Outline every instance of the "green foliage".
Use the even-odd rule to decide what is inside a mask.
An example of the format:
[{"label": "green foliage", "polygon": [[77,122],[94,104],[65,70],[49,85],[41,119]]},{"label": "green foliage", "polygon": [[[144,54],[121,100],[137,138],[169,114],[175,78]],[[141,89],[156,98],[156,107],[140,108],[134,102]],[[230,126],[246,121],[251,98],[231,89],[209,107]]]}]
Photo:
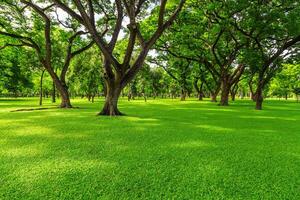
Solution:
[{"label": "green foliage", "polygon": [[269,91],[273,96],[286,97],[295,91],[295,89],[300,87],[300,65],[292,64],[286,64],[285,66],[284,64],[282,71],[275,76],[270,85],[269,90]]},{"label": "green foliage", "polygon": [[101,69],[102,63],[102,61],[98,59],[98,57],[93,56],[100,53],[97,50],[92,48],[88,51],[83,54],[82,54],[75,58],[72,64],[70,74],[69,72],[68,78],[69,80],[68,85],[70,86],[70,90],[73,95],[78,95],[89,96],[87,97],[98,95],[103,89],[103,80],[101,75],[102,73]]},{"label": "green foliage", "polygon": [[26,88],[32,88],[33,86],[32,82],[31,81],[31,75],[24,65],[28,64],[25,52],[23,51],[19,51],[18,49],[14,48],[12,49],[6,49],[2,51],[2,54],[0,54],[0,94],[2,93],[6,95],[11,95],[18,96],[22,94]]}]

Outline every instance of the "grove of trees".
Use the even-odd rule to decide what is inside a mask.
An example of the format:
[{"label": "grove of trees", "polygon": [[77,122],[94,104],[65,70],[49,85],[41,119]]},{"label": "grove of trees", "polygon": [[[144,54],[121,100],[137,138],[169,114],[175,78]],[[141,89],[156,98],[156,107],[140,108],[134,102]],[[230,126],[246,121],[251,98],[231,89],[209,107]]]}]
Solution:
[{"label": "grove of trees", "polygon": [[255,109],[262,110],[264,97],[287,98],[295,96],[298,100],[300,93],[300,2],[296,0],[259,0],[255,1],[241,0],[93,0],[48,0],[1,0],[0,5],[0,96],[39,96],[41,106],[43,98],[51,97],[54,103],[59,96],[61,108],[72,108],[72,97],[84,97],[93,102],[95,97],[105,96],[105,103],[99,114],[114,116],[123,114],[118,108],[118,101],[121,96],[127,97],[130,101],[140,97],[147,101],[148,98],[177,98],[183,101],[190,97],[196,97],[201,100],[206,97],[222,106],[228,106],[231,100],[248,97],[256,103]]}]

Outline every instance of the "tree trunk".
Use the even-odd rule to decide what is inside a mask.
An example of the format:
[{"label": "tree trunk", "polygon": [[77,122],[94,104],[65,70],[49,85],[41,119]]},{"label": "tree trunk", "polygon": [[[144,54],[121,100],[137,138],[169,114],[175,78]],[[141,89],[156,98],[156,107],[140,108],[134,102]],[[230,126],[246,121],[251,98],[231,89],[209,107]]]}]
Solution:
[{"label": "tree trunk", "polygon": [[197,91],[198,99],[198,100],[202,101],[200,100],[203,100],[204,93],[203,92],[203,88],[204,82],[201,82],[200,88],[199,86],[198,88],[198,83],[199,79],[195,79],[194,84],[193,82],[195,90]]},{"label": "tree trunk", "polygon": [[230,89],[229,91],[228,86],[225,86],[222,90],[221,95],[220,106],[227,106],[230,104],[228,103],[229,97],[229,93]]},{"label": "tree trunk", "polygon": [[69,94],[67,89],[65,88],[63,88],[60,90],[61,100],[60,108],[72,108],[72,106],[70,100]]},{"label": "tree trunk", "polygon": [[236,97],[237,92],[238,94],[238,89],[237,85],[234,85],[230,91],[231,99],[233,101],[235,101]]},{"label": "tree trunk", "polygon": [[55,103],[56,101],[56,90],[55,83],[53,80],[52,89],[52,103]]},{"label": "tree trunk", "polygon": [[261,75],[260,74],[259,78],[256,91],[254,96],[255,96],[256,107],[254,108],[257,110],[262,110],[263,96],[263,91],[264,85],[263,76]]},{"label": "tree trunk", "polygon": [[213,92],[213,90],[211,90],[211,102],[217,102],[217,97],[219,93],[221,86],[220,88],[220,84],[218,84]]},{"label": "tree trunk", "polygon": [[56,76],[52,77],[54,81],[53,88],[52,98],[52,102],[55,102],[56,95],[54,94],[56,93],[55,88],[58,90],[61,98],[61,101],[60,108],[72,108],[72,106],[70,102],[70,99],[68,90],[67,86],[62,83],[58,78],[59,77]]},{"label": "tree trunk", "polygon": [[184,101],[186,100],[186,90],[185,92],[182,88],[181,93],[181,99],[179,100]]},{"label": "tree trunk", "polygon": [[204,96],[203,88],[204,84],[205,83],[201,82],[199,93],[198,95],[200,96],[198,96],[200,101],[202,101]]},{"label": "tree trunk", "polygon": [[222,82],[222,88],[221,97],[220,104],[218,105],[223,106],[227,106],[229,105],[228,100],[229,102],[229,95],[231,86],[226,77]]},{"label": "tree trunk", "polygon": [[255,109],[258,110],[262,110],[263,96],[262,91],[263,93],[263,88],[260,84],[257,88],[255,95],[256,99],[255,97],[256,105]]},{"label": "tree trunk", "polygon": [[42,106],[43,96],[43,78],[45,70],[43,70],[41,75],[40,82],[40,88],[39,101],[39,105]]},{"label": "tree trunk", "polygon": [[105,81],[106,83],[106,90],[107,92],[104,105],[101,112],[100,111],[99,115],[111,116],[113,116],[124,115],[118,109],[118,100],[122,89],[120,85],[118,83],[111,81]]}]

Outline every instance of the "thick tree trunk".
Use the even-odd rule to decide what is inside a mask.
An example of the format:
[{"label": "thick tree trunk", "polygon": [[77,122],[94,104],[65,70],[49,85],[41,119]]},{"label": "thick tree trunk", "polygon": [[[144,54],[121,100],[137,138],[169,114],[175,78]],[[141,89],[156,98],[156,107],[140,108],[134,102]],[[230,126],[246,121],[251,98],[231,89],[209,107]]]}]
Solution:
[{"label": "thick tree trunk", "polygon": [[220,106],[227,106],[229,105],[228,101],[229,103],[229,91],[230,91],[227,86],[226,87],[222,89],[221,95]]},{"label": "thick tree trunk", "polygon": [[224,79],[222,82],[222,86],[221,97],[220,104],[218,105],[223,106],[227,106],[229,105],[228,101],[229,103],[229,95],[231,86],[227,79]]},{"label": "thick tree trunk", "polygon": [[41,75],[40,82],[40,88],[39,101],[39,105],[42,106],[43,96],[43,78],[45,70],[43,70]]},{"label": "thick tree trunk", "polygon": [[257,94],[255,93],[251,93],[251,96],[250,94],[252,101],[256,102],[257,96]]},{"label": "thick tree trunk", "polygon": [[255,109],[258,110],[262,110],[263,97],[259,95],[256,100],[256,105]]},{"label": "thick tree trunk", "polygon": [[255,97],[256,95],[255,102],[256,100],[256,105],[255,109],[258,110],[262,110],[263,96],[262,91],[263,93],[263,89],[262,86],[259,85],[256,91]]},{"label": "thick tree trunk", "polygon": [[62,88],[60,91],[61,98],[61,102],[60,107],[63,108],[72,108],[72,106],[70,100],[69,94],[67,89],[66,88]]},{"label": "thick tree trunk", "polygon": [[120,112],[118,108],[118,100],[122,89],[120,85],[118,83],[114,83],[111,81],[106,81],[106,90],[107,92],[104,105],[101,112],[100,111],[99,115],[111,116],[115,116],[122,115],[124,114]]},{"label": "thick tree trunk", "polygon": [[72,106],[70,100],[68,89],[66,85],[61,82],[58,78],[59,77],[53,76],[55,77],[52,77],[54,81],[52,99],[52,103],[54,99],[54,103],[55,101],[55,88],[57,89],[60,95],[61,99],[60,109],[61,108],[72,108]]}]

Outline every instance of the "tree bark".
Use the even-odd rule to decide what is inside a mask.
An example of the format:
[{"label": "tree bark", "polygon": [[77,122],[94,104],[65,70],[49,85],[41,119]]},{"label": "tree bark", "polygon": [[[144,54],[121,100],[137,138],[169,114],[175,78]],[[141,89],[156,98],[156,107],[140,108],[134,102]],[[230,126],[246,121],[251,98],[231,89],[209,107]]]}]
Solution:
[{"label": "tree bark", "polygon": [[235,98],[238,91],[238,87],[237,83],[235,84],[234,85],[231,89],[230,92],[232,101],[235,101]]},{"label": "tree bark", "polygon": [[53,80],[52,89],[52,103],[55,103],[56,101],[56,92],[55,83]]},{"label": "tree bark", "polygon": [[262,74],[260,74],[258,81],[258,82],[255,94],[255,100],[256,104],[255,109],[258,110],[262,110],[263,96],[263,91],[265,84],[265,82]]},{"label": "tree bark", "polygon": [[229,95],[231,86],[230,82],[229,77],[228,75],[225,75],[222,80],[221,89],[222,87],[221,92],[221,97],[220,104],[218,105],[223,106],[227,106],[229,105],[228,101],[229,103]]},{"label": "tree bark", "polygon": [[68,91],[65,87],[60,88],[57,90],[60,90],[61,100],[60,108],[72,108]]},{"label": "tree bark", "polygon": [[229,83],[225,80],[224,82],[223,80],[222,87],[221,97],[220,104],[218,105],[223,106],[227,106],[229,105],[228,100],[229,102],[230,85],[231,84],[227,84]]},{"label": "tree bark", "polygon": [[40,82],[40,88],[39,101],[39,105],[42,106],[43,96],[43,78],[45,70],[43,70],[41,75]]},{"label": "tree bark", "polygon": [[53,80],[53,87],[52,100],[53,104],[56,100],[55,101],[56,96],[55,94],[56,92],[55,87],[58,90],[61,97],[61,101],[60,108],[72,108],[72,106],[70,100],[69,94],[67,86],[62,83],[58,78],[57,76],[52,76]]},{"label": "tree bark", "polygon": [[262,93],[262,89],[260,88],[258,88],[256,94],[256,105],[255,109],[258,110],[262,110],[263,97]]},{"label": "tree bark", "polygon": [[125,115],[119,111],[118,106],[118,100],[122,90],[121,86],[119,82],[120,81],[106,80],[105,79],[106,86],[106,90],[107,92],[104,105],[101,112],[100,111],[99,115],[112,116],[114,116]]}]

